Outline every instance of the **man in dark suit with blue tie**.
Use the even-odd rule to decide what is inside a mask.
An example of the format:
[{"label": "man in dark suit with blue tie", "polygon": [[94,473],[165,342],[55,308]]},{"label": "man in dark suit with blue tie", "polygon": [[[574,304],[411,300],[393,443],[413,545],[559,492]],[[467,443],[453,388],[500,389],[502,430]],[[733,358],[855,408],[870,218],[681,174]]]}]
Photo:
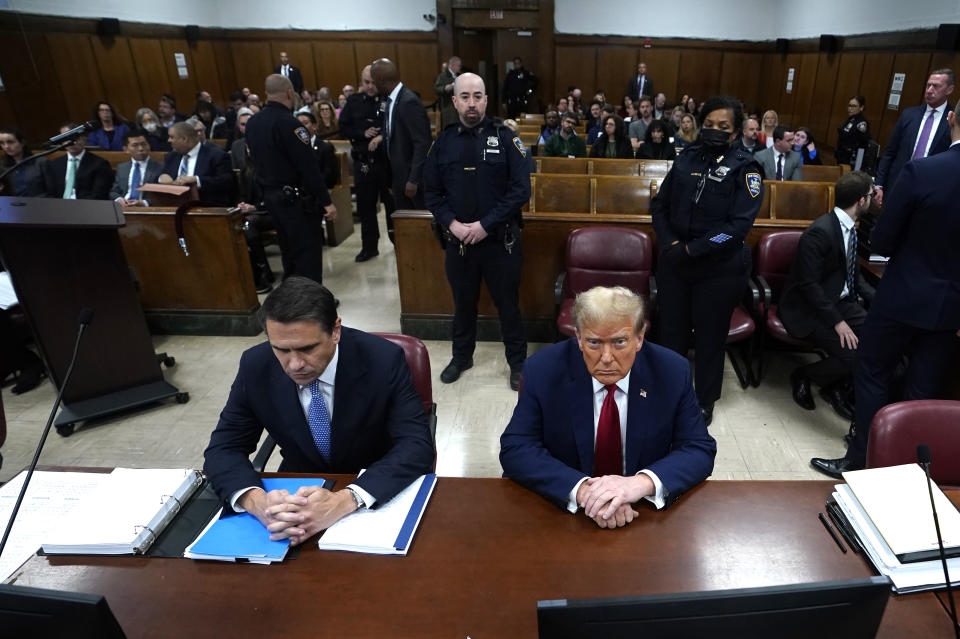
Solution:
[{"label": "man in dark suit with blue tie", "polygon": [[295,92],[299,95],[303,90],[303,81],[301,72],[299,68],[290,64],[290,60],[287,52],[283,51],[279,53],[280,60],[280,64],[275,68],[274,73],[282,75],[289,78],[293,87]]},{"label": "man in dark suit with blue tie", "polygon": [[209,142],[201,142],[194,128],[186,122],[177,122],[168,129],[169,141],[173,150],[165,156],[162,173],[157,180],[160,184],[197,185],[200,200],[205,203],[217,206],[231,206],[231,191],[233,184],[233,175],[230,157],[221,147]]},{"label": "man in dark suit with blue tie", "polygon": [[645,62],[638,62],[637,74],[630,79],[627,86],[625,95],[631,97],[634,103],[637,103],[642,96],[646,95],[652,99],[655,95],[653,82],[646,74],[647,68]]},{"label": "man in dark suit with blue tie", "polygon": [[705,480],[712,471],[717,446],[705,427],[693,386],[689,363],[683,356],[643,340],[644,310],[641,298],[623,287],[596,287],[578,295],[573,312],[578,336],[539,351],[527,360],[523,372],[524,385],[510,422],[502,435],[500,459],[505,475],[574,514],[580,508],[603,529],[624,526],[637,516],[632,504],[644,498],[660,509],[674,502],[682,493]]},{"label": "man in dark suit with blue tie", "polygon": [[[290,276],[266,298],[259,314],[269,340],[245,351],[226,404],[206,450],[204,468],[220,498],[234,510],[251,512],[266,526],[274,539],[290,538],[298,544],[358,508],[381,506],[421,475],[431,472],[435,449],[426,418],[402,349],[386,340],[341,325],[333,295],[321,285],[305,277]],[[279,446],[283,459],[279,471],[305,473],[364,473],[344,489],[332,493],[318,486],[302,488],[292,496],[283,491],[266,492],[249,459],[265,428]]]},{"label": "man in dark suit with blue tie", "polygon": [[948,96],[952,94],[955,82],[955,73],[949,69],[939,69],[932,72],[928,78],[924,95],[925,105],[907,108],[897,122],[878,165],[875,183],[878,188],[877,203],[882,205],[884,196],[894,185],[904,165],[910,160],[931,156],[944,151],[950,146],[951,137],[946,116],[952,109],[948,102]]},{"label": "man in dark suit with blue tie", "polygon": [[813,458],[811,462],[815,469],[837,478],[842,472],[863,468],[865,464],[870,423],[878,410],[893,400],[891,389],[895,368],[905,354],[910,357],[904,400],[936,398],[941,392],[944,376],[957,345],[957,332],[960,327],[960,220],[955,210],[960,197],[960,124],[953,110],[946,114],[952,142],[947,151],[932,157],[910,161],[904,167],[871,234],[872,251],[890,258],[861,332],[855,378],[856,408],[855,434],[844,457],[839,459]]}]

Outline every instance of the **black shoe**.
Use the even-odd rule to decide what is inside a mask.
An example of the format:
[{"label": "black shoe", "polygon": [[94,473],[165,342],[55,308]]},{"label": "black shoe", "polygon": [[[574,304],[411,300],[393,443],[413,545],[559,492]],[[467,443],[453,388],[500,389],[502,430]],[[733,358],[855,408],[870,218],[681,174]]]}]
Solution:
[{"label": "black shoe", "polygon": [[711,405],[708,407],[701,407],[700,409],[703,420],[706,426],[710,426],[712,422],[713,410],[713,406]]},{"label": "black shoe", "polygon": [[13,394],[18,395],[29,391],[38,386],[45,375],[42,365],[40,363],[20,371],[16,383],[11,390]]},{"label": "black shoe", "polygon": [[792,395],[794,400],[798,405],[807,410],[814,410],[816,406],[811,392],[809,380],[799,373],[799,369],[795,369],[791,374]]},{"label": "black shoe", "polygon": [[509,378],[510,388],[515,391],[519,391],[522,380],[522,372],[521,368],[516,370],[511,370]]},{"label": "black shoe", "polygon": [[441,373],[440,378],[441,382],[448,384],[456,381],[464,371],[470,369],[473,365],[472,359],[465,363],[458,363],[454,358],[444,369]]},{"label": "black shoe", "polygon": [[833,386],[828,388],[820,388],[820,396],[831,405],[836,413],[846,421],[852,421],[854,418],[853,407],[849,405],[843,392],[837,386]]},{"label": "black shoe", "polygon": [[858,464],[847,458],[832,459],[816,458],[811,458],[811,464],[814,469],[835,479],[842,479],[842,473],[849,471],[860,470],[864,468],[864,464]]},{"label": "black shoe", "polygon": [[355,258],[355,262],[359,263],[367,261],[379,255],[379,251],[372,251],[362,250]]}]

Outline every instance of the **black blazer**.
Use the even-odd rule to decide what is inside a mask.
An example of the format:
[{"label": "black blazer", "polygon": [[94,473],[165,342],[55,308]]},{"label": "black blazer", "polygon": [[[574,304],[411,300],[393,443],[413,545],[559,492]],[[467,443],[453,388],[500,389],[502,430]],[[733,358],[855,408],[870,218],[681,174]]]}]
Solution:
[{"label": "black blazer", "polygon": [[[295,91],[299,94],[303,91],[303,84],[302,75],[299,68],[289,64],[289,77]],[[274,70],[274,73],[281,74],[281,66],[278,65]]]},{"label": "black blazer", "polygon": [[339,160],[336,155],[336,148],[330,143],[321,139],[317,136],[312,143],[312,147],[317,156],[324,179],[325,185],[328,191],[333,189],[341,180],[341,169]]},{"label": "black blazer", "polygon": [[[196,161],[194,174],[200,178],[199,197],[203,202],[220,206],[231,206],[231,191],[233,184],[233,176],[230,157],[226,151],[217,145],[210,142],[203,142]],[[180,166],[183,155],[175,151],[171,151],[164,157],[163,172],[176,180]]]},{"label": "black blazer", "polygon": [[405,183],[410,182],[420,184],[423,164],[431,142],[430,125],[426,111],[419,97],[404,85],[398,93],[391,123],[390,139],[388,147],[394,193],[403,193]]},{"label": "black blazer", "polygon": [[[894,186],[903,167],[911,159],[922,121],[928,105],[921,105],[906,109],[898,120],[878,164],[875,183],[889,192],[890,188]],[[946,114],[954,110],[947,101],[946,110],[941,118],[930,145],[928,156],[943,152],[950,146],[951,139]]]},{"label": "black blazer", "polygon": [[[640,96],[639,89],[638,74],[634,74],[628,83],[625,94],[630,97],[635,102],[639,100]],[[645,77],[644,95],[649,96],[652,100],[655,96],[654,89],[654,83],[648,74]]]},{"label": "black blazer", "polygon": [[[815,220],[803,233],[797,248],[797,254],[779,301],[778,313],[789,333],[796,338],[804,338],[811,334],[817,325],[833,326],[845,319],[836,307],[846,280],[847,266],[841,226],[835,212],[831,211]],[[863,278],[858,267],[855,282],[856,291],[867,303],[874,298],[874,289]]]},{"label": "black blazer", "polygon": [[[77,199],[109,199],[109,194],[114,178],[114,173],[108,161],[86,150],[78,166],[74,182]],[[64,155],[43,164],[41,172],[44,196],[52,198],[61,198],[64,190],[68,155]]]},{"label": "black blazer", "polygon": [[945,152],[935,156],[909,162],[904,166],[895,188],[885,200],[885,208],[871,234],[871,247],[874,252],[890,257],[871,309],[908,325],[928,330],[957,330],[960,326],[960,253],[956,247],[960,236],[960,217],[956,213],[957,203],[960,199],[960,183],[956,178],[960,173],[960,146],[952,146]]},{"label": "black blazer", "polygon": [[[593,158],[606,158],[606,149],[609,142],[608,136],[604,133],[595,141],[591,147],[589,156]],[[617,146],[616,158],[623,159],[634,159],[634,151],[630,142],[629,138],[624,137]]]},{"label": "black blazer", "polygon": [[268,342],[250,348],[242,354],[237,376],[206,451],[204,468],[220,498],[226,503],[237,490],[261,485],[259,475],[253,470],[249,457],[256,447],[264,427],[276,442],[283,457],[280,472],[325,473],[356,473],[365,467],[367,471],[354,482],[378,500],[375,505],[382,505],[422,474],[431,472],[434,456],[434,448],[421,400],[414,387],[410,371],[401,348],[384,339],[345,327],[341,331],[331,427],[331,460],[327,461],[317,451],[298,394],[297,384],[284,373]]}]

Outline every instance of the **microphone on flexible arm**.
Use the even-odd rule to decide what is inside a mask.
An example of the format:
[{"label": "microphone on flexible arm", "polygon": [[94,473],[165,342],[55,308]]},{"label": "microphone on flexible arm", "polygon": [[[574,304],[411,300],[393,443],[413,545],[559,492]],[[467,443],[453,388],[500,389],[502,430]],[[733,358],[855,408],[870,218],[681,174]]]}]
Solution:
[{"label": "microphone on flexible arm", "polygon": [[85,330],[92,320],[94,312],[92,308],[83,307],[79,315],[79,327],[71,359],[59,390],[57,397],[43,431],[38,445],[24,481],[0,543],[0,555],[1,555],[10,535],[13,525],[38,462],[39,457],[62,399],[63,393],[67,386],[77,359],[80,343]]},{"label": "microphone on flexible arm", "polygon": [[945,582],[950,608],[950,617],[954,628],[955,636],[960,639],[960,626],[957,621],[957,614],[950,579],[940,527],[932,489],[932,482],[930,473],[931,453],[928,444],[920,444],[917,448],[918,462],[925,471],[933,516],[939,547],[939,552],[945,578]]},{"label": "microphone on flexible arm", "polygon": [[90,120],[70,130],[52,137],[47,141],[46,145],[57,145],[85,134],[99,127],[100,123],[94,120]]}]

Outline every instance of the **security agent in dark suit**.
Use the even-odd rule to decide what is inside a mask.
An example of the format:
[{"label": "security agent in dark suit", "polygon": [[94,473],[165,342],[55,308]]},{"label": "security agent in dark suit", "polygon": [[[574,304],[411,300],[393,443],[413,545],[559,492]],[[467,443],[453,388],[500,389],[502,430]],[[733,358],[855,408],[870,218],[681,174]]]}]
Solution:
[{"label": "security agent in dark suit", "polygon": [[291,65],[287,52],[280,52],[280,64],[275,68],[274,73],[288,77],[292,84],[295,92],[299,95],[303,90],[303,85],[302,74],[298,67]]},{"label": "security agent in dark suit", "polygon": [[[246,139],[256,178],[262,189],[267,209],[276,224],[285,276],[301,275],[322,282],[322,218],[334,219],[337,212],[325,184],[317,158],[310,144],[310,133],[291,112],[295,94],[290,80],[281,75],[274,74],[267,77],[265,85],[268,102],[261,111],[249,119],[246,125]],[[314,209],[318,205],[324,209],[323,217]]]},{"label": "security agent in dark suit", "polygon": [[836,478],[844,471],[862,468],[865,464],[870,423],[878,410],[897,398],[891,397],[891,385],[897,365],[905,354],[909,356],[904,400],[936,398],[940,394],[945,372],[957,346],[957,332],[960,326],[960,217],[955,214],[960,197],[960,122],[953,111],[947,113],[952,143],[945,153],[908,162],[888,196],[885,208],[871,234],[871,247],[874,252],[890,257],[860,335],[857,370],[855,374],[856,412],[855,433],[844,457],[839,459],[814,458],[810,461],[816,469]]},{"label": "security agent in dark suit", "polygon": [[932,72],[927,81],[924,96],[925,105],[907,108],[897,122],[878,164],[875,183],[878,188],[877,202],[882,205],[884,196],[895,184],[904,165],[911,160],[931,156],[944,151],[950,146],[951,135],[946,116],[952,110],[947,97],[952,94],[955,83],[955,73],[949,69],[939,69]]},{"label": "security agent in dark suit", "polygon": [[813,410],[815,406],[810,387],[811,382],[821,387],[821,393],[841,416],[852,421],[852,388],[849,383],[856,363],[858,336],[866,315],[866,307],[874,298],[874,289],[862,277],[858,263],[856,220],[870,208],[874,191],[871,176],[861,170],[842,175],[835,187],[835,209],[815,220],[803,233],[799,241],[796,257],[779,302],[778,312],[789,333],[796,338],[809,340],[827,352],[828,358],[796,368],[791,375],[794,400],[804,409]]},{"label": "security agent in dark suit", "polygon": [[168,128],[168,139],[173,150],[165,156],[162,172],[158,179],[159,184],[196,185],[200,199],[204,202],[217,206],[231,206],[233,179],[230,157],[221,147],[208,142],[201,142],[193,126],[186,122],[177,122]]},{"label": "security agent in dark suit", "polygon": [[371,77],[380,95],[384,97],[383,107],[385,114],[384,137],[391,169],[392,194],[398,209],[426,209],[420,184],[424,160],[431,142],[430,125],[426,111],[419,97],[400,82],[400,78],[395,63],[382,57],[371,65]]},{"label": "security agent in dark suit", "polygon": [[655,95],[653,81],[646,75],[647,69],[646,64],[642,61],[638,63],[637,74],[632,77],[628,83],[625,93],[625,95],[630,96],[635,103],[644,95],[651,97],[651,100]]},{"label": "security agent in dark suit", "polygon": [[162,165],[150,157],[150,146],[144,131],[138,130],[133,130],[123,134],[123,149],[130,155],[131,159],[118,165],[115,180],[110,192],[110,198],[116,201],[123,206],[149,206],[149,202],[142,197],[138,187],[147,184],[156,184],[162,172]]},{"label": "security agent in dark suit", "polygon": [[[267,527],[273,539],[289,538],[298,544],[360,507],[379,507],[421,475],[431,472],[434,448],[427,421],[402,349],[386,340],[341,325],[332,293],[308,278],[290,277],[268,296],[258,313],[269,340],[245,351],[226,404],[206,450],[204,468],[220,498],[235,509],[252,513]],[[316,486],[301,489],[292,496],[284,491],[265,492],[249,460],[265,428],[279,446],[283,457],[280,472],[319,473],[364,473],[345,489],[333,493]]]},{"label": "security agent in dark suit", "polygon": [[529,165],[520,140],[509,128],[484,117],[487,101],[483,80],[475,74],[467,73],[457,78],[454,101],[461,121],[445,129],[430,149],[424,171],[424,182],[428,206],[436,221],[435,227],[446,251],[445,270],[454,297],[453,358],[440,375],[442,383],[452,383],[473,364],[477,325],[477,308],[482,278],[498,309],[501,333],[509,366],[511,388],[517,391],[527,348],[518,301],[522,264],[521,209],[530,196]]},{"label": "security agent in dark suit", "polygon": [[601,527],[614,528],[627,524],[637,515],[632,506],[643,498],[662,509],[711,474],[717,445],[707,431],[693,389],[689,365],[685,358],[662,347],[643,341],[644,311],[641,298],[627,289],[596,287],[578,295],[574,308],[577,336],[539,351],[524,366],[524,387],[512,417],[501,438],[500,459],[505,475],[575,514],[579,506]]},{"label": "security agent in dark suit", "polygon": [[[109,191],[115,177],[108,161],[85,150],[86,136],[78,136],[66,149],[66,154],[43,164],[40,173],[41,192],[48,198],[109,200]],[[60,127],[60,132],[63,133],[75,128],[75,124],[69,122]]]}]

